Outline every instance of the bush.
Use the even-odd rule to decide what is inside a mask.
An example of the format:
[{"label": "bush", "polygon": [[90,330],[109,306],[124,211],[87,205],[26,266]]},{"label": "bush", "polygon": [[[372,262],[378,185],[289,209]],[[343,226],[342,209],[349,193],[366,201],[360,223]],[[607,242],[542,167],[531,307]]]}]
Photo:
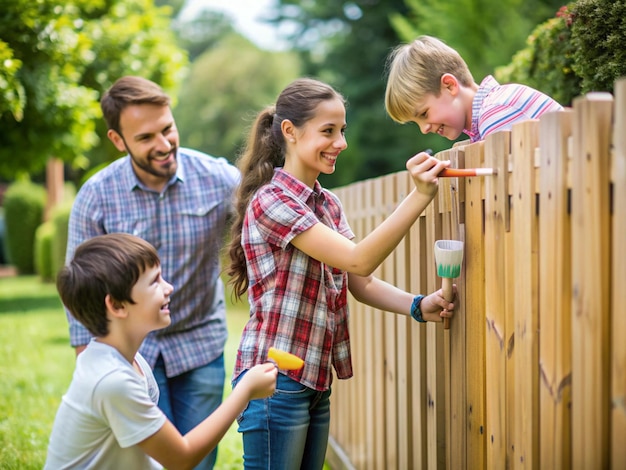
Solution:
[{"label": "bush", "polygon": [[557,12],[556,17],[537,26],[527,40],[527,47],[518,52],[513,58],[511,63],[494,71],[496,79],[502,83],[522,83],[546,93],[564,106],[570,106],[574,98],[590,91],[603,91],[613,93],[615,80],[626,75],[626,0],[580,0],[563,7]]},{"label": "bush", "polygon": [[42,186],[28,181],[20,181],[10,184],[4,196],[4,207],[5,215],[7,255],[9,263],[15,266],[19,274],[34,274],[34,249],[35,233],[38,227],[42,222],[46,198],[46,191]]},{"label": "bush", "polygon": [[574,71],[582,80],[582,93],[593,91],[604,91],[613,93],[615,80],[626,75],[626,0],[583,0],[575,3],[571,9],[573,46],[574,50]]},{"label": "bush", "polygon": [[7,264],[6,250],[5,223],[4,212],[4,208],[0,206],[0,264]]},{"label": "bush", "polygon": [[581,79],[573,71],[574,56],[573,45],[571,38],[571,20],[567,11],[567,7],[563,7],[555,17],[537,26],[527,40],[527,47],[515,54],[511,64],[496,70],[496,79],[502,83],[522,83],[541,91],[551,97],[564,106],[569,106],[574,98],[581,94]]},{"label": "bush", "polygon": [[53,268],[52,255],[52,246],[54,234],[54,225],[50,222],[45,222],[37,228],[35,236],[35,244],[34,255],[35,271],[45,283],[54,280],[56,273]]},{"label": "bush", "polygon": [[55,206],[53,210],[52,209],[50,220],[54,226],[54,236],[52,242],[52,258],[51,256],[54,278],[65,263],[65,257],[67,244],[69,219],[72,205],[72,201],[68,201]]}]

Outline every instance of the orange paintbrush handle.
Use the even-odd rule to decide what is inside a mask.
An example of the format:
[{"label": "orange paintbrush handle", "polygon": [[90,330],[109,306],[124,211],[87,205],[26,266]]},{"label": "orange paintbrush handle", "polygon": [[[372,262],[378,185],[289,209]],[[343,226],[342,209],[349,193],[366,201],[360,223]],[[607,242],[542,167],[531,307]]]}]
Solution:
[{"label": "orange paintbrush handle", "polygon": [[273,347],[270,347],[268,353],[268,358],[276,364],[279,369],[286,370],[298,370],[302,368],[305,362],[300,358],[290,353],[283,351],[277,349]]},{"label": "orange paintbrush handle", "polygon": [[496,174],[493,168],[484,168],[462,169],[446,168],[439,173],[438,177],[459,177],[480,176],[484,176]]}]

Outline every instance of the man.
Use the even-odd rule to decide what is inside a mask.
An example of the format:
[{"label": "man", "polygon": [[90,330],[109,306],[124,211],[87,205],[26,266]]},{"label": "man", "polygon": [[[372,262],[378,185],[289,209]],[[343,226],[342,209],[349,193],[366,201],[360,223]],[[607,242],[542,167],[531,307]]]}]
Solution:
[{"label": "man", "polygon": [[[163,276],[174,285],[170,308],[172,321],[170,327],[149,333],[139,350],[151,366],[160,389],[159,406],[181,434],[185,434],[215,410],[222,401],[225,374],[223,352],[227,334],[225,315],[224,289],[220,277],[220,250],[231,208],[231,197],[239,179],[238,170],[222,158],[215,158],[193,150],[179,147],[179,136],[171,110],[169,97],[157,84],[139,77],[128,76],[117,80],[101,99],[102,111],[108,126],[108,137],[118,150],[128,154],[94,175],[80,189],[73,206],[69,224],[69,234],[66,261],[71,260],[76,247],[86,239],[106,233],[125,232],[144,238],[157,249],[162,265]],[[79,354],[90,341],[90,333],[68,313],[71,343]],[[217,448],[196,469],[211,469],[215,462]]]}]

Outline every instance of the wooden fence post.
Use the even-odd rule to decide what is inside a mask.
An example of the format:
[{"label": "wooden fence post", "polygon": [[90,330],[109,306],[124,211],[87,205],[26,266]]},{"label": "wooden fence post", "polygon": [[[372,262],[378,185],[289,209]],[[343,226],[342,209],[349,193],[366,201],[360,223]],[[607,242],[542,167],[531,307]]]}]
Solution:
[{"label": "wooden fence post", "polygon": [[610,244],[610,209],[609,152],[613,98],[607,93],[592,93],[574,100],[574,136],[572,200],[572,287],[573,315],[572,320],[573,342],[572,365],[573,393],[573,469],[593,469],[608,468],[610,451],[609,417],[610,337],[609,331],[610,309]]},{"label": "wooden fence post", "polygon": [[507,275],[505,234],[508,226],[508,157],[510,150],[510,131],[501,131],[487,137],[485,141],[485,163],[487,167],[497,168],[498,173],[496,177],[487,178],[485,182],[485,265],[486,351],[486,391],[487,415],[487,468],[496,470],[507,467],[507,418],[508,414],[507,401],[507,348],[511,325],[507,325],[506,311],[507,307],[506,290],[506,279]]},{"label": "wooden fence post", "polygon": [[572,402],[571,375],[571,219],[569,212],[568,165],[568,141],[571,136],[572,110],[567,109],[557,113],[548,113],[540,118],[541,173],[540,177],[539,248],[540,270],[539,313],[540,337],[539,346],[540,449],[540,468],[571,469],[571,406]]},{"label": "wooden fence post", "polygon": [[[465,186],[465,278],[464,295],[461,302],[465,305],[464,313],[466,317],[466,377],[467,403],[466,407],[467,421],[467,458],[468,468],[484,469],[486,465],[486,448],[487,436],[486,415],[485,352],[486,330],[485,305],[485,232],[484,228],[485,216],[483,203],[485,178],[480,177],[467,178]],[[484,167],[484,142],[479,142],[465,148],[466,167],[471,168]]]},{"label": "wooden fence post", "polygon": [[510,468],[531,469],[538,468],[538,444],[539,440],[538,407],[538,303],[538,233],[534,156],[538,141],[539,122],[535,120],[528,120],[512,126],[511,145],[513,162],[512,197],[514,225],[513,240],[515,269],[509,274],[513,276],[514,316],[515,353],[514,382],[514,426],[509,428],[514,430],[514,458]]},{"label": "wooden fence post", "polygon": [[613,199],[614,209],[613,213],[612,268],[612,289],[611,305],[612,319],[611,330],[613,335],[612,342],[612,382],[611,421],[612,425],[611,434],[611,467],[615,469],[626,468],[626,446],[623,441],[626,434],[626,316],[623,311],[626,300],[626,290],[623,285],[626,278],[626,244],[624,240],[626,232],[626,77],[616,81],[615,92],[615,111],[613,133]]},{"label": "wooden fence post", "polygon": [[[427,468],[428,462],[427,442],[428,426],[427,422],[428,408],[427,367],[427,348],[426,327],[414,321],[410,321],[411,365],[410,374],[412,406],[411,424],[412,432],[412,464],[410,468],[421,469]],[[410,287],[413,292],[420,293],[427,293],[428,275],[428,268],[426,259],[430,253],[426,244],[426,232],[427,218],[424,213],[417,221],[409,232],[410,259]]]}]

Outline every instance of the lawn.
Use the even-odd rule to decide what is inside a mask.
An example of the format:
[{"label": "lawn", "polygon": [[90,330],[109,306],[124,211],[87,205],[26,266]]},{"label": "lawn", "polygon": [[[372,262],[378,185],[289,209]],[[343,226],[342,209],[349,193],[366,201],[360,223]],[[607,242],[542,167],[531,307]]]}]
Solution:
[{"label": "lawn", "polygon": [[[71,380],[75,358],[73,349],[69,345],[69,335],[64,311],[58,298],[54,284],[40,282],[36,276],[0,277],[0,469],[7,470],[41,469],[45,461],[48,439],[58,405]],[[239,304],[237,308],[229,306],[227,315],[230,334],[225,353],[227,376],[225,395],[230,392],[229,380],[241,331],[248,315],[247,306]],[[242,469],[243,465],[240,436],[234,424],[220,444],[216,470]]]}]

